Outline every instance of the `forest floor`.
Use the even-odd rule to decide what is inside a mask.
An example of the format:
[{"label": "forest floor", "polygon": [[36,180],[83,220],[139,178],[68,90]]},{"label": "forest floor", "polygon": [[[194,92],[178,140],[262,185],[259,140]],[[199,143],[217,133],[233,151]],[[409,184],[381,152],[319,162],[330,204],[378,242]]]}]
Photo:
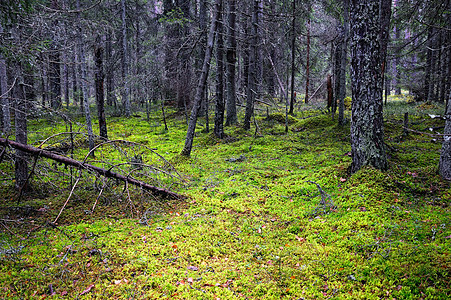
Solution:
[{"label": "forest floor", "polygon": [[[341,128],[323,111],[310,107],[289,119],[289,133],[285,134],[284,113],[256,116],[257,130],[245,131],[236,126],[226,127],[227,138],[220,140],[205,131],[205,120],[200,120],[191,158],[183,158],[179,154],[183,147],[186,128],[184,115],[168,111],[168,131],[164,130],[160,115],[153,113],[148,122],[144,112],[128,119],[116,117],[107,119],[110,140],[123,139],[136,143],[97,149],[95,158],[86,158],[92,164],[116,166],[156,185],[160,185],[186,196],[186,199],[159,199],[138,189],[83,173],[39,159],[32,184],[34,189],[18,198],[11,184],[12,165],[6,158],[0,165],[0,226],[0,299],[154,299],[158,298],[177,299],[449,299],[451,295],[451,239],[450,184],[441,180],[437,173],[441,141],[431,134],[443,132],[444,119],[430,117],[443,112],[443,107],[405,103],[402,99],[392,99],[385,108],[385,135],[390,170],[383,172],[367,167],[351,176],[348,171],[351,162],[349,122]],[[29,141],[60,149],[64,143],[52,144],[44,138],[68,130],[68,124],[49,118],[31,120]],[[74,157],[83,160],[87,152],[86,143],[78,136]],[[403,135],[403,114],[407,110],[410,116],[409,135]],[[60,212],[56,227],[51,225]],[[120,165],[128,157],[128,165]]]}]

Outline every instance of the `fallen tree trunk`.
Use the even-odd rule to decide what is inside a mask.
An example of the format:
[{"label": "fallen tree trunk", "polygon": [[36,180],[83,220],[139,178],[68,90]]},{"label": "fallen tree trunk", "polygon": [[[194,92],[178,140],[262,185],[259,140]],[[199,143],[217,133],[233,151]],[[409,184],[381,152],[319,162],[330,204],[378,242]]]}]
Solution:
[{"label": "fallen tree trunk", "polygon": [[160,196],[166,197],[179,198],[186,198],[183,196],[165,189],[153,186],[146,183],[133,178],[125,176],[121,174],[113,172],[110,170],[105,169],[92,165],[67,157],[56,154],[52,152],[41,149],[2,138],[0,138],[0,145],[5,147],[9,146],[16,149],[32,154],[59,162],[63,164],[85,169],[89,171],[93,171],[102,176],[109,178],[113,178],[142,188],[142,189],[150,191]]}]

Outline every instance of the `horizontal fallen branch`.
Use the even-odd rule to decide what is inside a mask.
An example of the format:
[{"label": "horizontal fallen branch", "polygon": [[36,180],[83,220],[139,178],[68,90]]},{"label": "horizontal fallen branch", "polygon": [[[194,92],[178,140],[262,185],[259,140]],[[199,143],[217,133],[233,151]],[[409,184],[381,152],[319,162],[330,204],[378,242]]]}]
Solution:
[{"label": "horizontal fallen branch", "polygon": [[157,195],[165,197],[170,197],[178,199],[185,198],[184,196],[161,188],[150,185],[142,181],[129,177],[123,175],[109,170],[92,165],[67,157],[56,154],[55,153],[38,148],[28,145],[23,144],[3,138],[0,138],[0,145],[5,147],[9,146],[18,150],[24,151],[24,152],[47,158],[67,165],[85,169],[89,171],[93,171],[102,176],[109,178],[113,178],[139,187],[145,190],[151,191]]}]

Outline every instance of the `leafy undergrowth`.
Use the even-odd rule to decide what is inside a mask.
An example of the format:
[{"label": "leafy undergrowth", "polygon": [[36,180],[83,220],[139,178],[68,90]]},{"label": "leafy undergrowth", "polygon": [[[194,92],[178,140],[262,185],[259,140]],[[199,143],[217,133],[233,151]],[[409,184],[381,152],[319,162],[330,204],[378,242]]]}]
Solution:
[{"label": "leafy undergrowth", "polygon": [[[56,228],[45,222],[55,219],[70,191],[70,184],[61,192],[40,193],[38,187],[18,205],[11,201],[15,197],[8,186],[1,186],[5,205],[2,223],[0,297],[11,299],[31,298],[126,299],[363,299],[447,299],[451,298],[449,257],[451,236],[450,209],[451,188],[436,173],[441,143],[432,136],[412,132],[403,136],[401,112],[386,115],[386,139],[390,168],[386,173],[368,167],[351,176],[347,172],[350,163],[349,124],[341,129],[322,111],[310,110],[290,119],[290,133],[285,135],[285,121],[277,115],[256,117],[259,130],[244,131],[238,127],[226,127],[227,138],[222,141],[207,133],[199,126],[191,158],[179,157],[186,129],[184,119],[172,117],[167,132],[156,126],[157,115],[148,123],[145,118],[111,119],[109,123],[110,139],[121,138],[143,144],[164,156],[184,178],[185,184],[175,188],[189,198],[179,202],[153,198],[137,190],[131,190],[130,202],[123,191],[105,190],[94,214],[87,214],[98,196],[96,188],[80,190],[64,211]],[[443,126],[443,120],[422,114],[420,107],[417,114],[411,113],[411,128],[422,132]],[[139,148],[139,154],[149,156],[148,150]]]}]

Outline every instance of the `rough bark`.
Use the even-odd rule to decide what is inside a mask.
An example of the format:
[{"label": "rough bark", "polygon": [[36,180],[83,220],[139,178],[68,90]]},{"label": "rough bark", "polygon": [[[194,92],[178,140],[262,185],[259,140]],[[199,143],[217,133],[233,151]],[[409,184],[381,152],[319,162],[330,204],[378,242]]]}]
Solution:
[{"label": "rough bark", "polygon": [[97,112],[99,124],[99,133],[102,138],[108,139],[107,131],[107,127],[104,106],[104,83],[103,60],[103,53],[104,51],[100,36],[97,36],[94,50],[95,68],[95,80],[96,98]]},{"label": "rough bark", "polygon": [[252,117],[254,110],[254,105],[257,93],[257,62],[258,24],[258,20],[259,0],[254,0],[253,2],[250,43],[249,56],[248,79],[248,83],[246,95],[246,107],[243,127],[246,131],[250,129],[251,116]]},{"label": "rough bark", "polygon": [[193,105],[188,126],[184,149],[182,150],[181,155],[190,156],[194,137],[195,129],[197,121],[198,114],[202,103],[202,98],[205,91],[206,83],[210,67],[210,62],[212,54],[214,44],[214,40],[217,27],[218,23],[218,15],[221,10],[221,6],[222,0],[215,0],[214,16],[213,17],[208,35],[207,46],[203,63],[202,70],[197,86]]},{"label": "rough bark", "polygon": [[0,53],[0,98],[1,118],[2,122],[1,127],[3,133],[8,134],[11,129],[10,106],[9,99],[9,95],[7,83],[7,74],[6,70],[7,68],[6,61]]},{"label": "rough bark", "polygon": [[107,105],[112,106],[116,106],[116,101],[114,93],[114,74],[113,70],[114,66],[112,47],[112,40],[111,31],[107,30],[106,36],[105,51],[105,59],[107,66],[105,74],[106,95],[107,101]]},{"label": "rough bark", "polygon": [[152,192],[156,194],[164,197],[181,198],[186,198],[183,196],[165,189],[159,188],[133,178],[129,176],[125,176],[121,174],[113,172],[109,169],[105,169],[92,165],[67,157],[56,154],[55,153],[37,148],[14,141],[8,140],[4,138],[0,138],[0,145],[4,147],[9,146],[19,151],[46,158],[62,163],[66,165],[95,172],[100,175],[109,178],[113,178],[136,186],[141,188]]},{"label": "rough bark", "polygon": [[[310,75],[310,38],[311,40],[310,33],[310,29],[311,23],[310,16],[308,17],[307,26],[307,48],[306,53],[307,51],[306,57],[306,76],[305,95],[305,104],[308,104],[309,95]],[[310,7],[309,9],[309,14],[310,12]]]},{"label": "rough bark", "polygon": [[369,165],[382,170],[387,168],[387,164],[383,134],[383,124],[381,90],[381,59],[379,37],[380,28],[379,15],[379,3],[369,0],[358,1],[351,0],[351,25],[352,31],[351,50],[352,64],[351,62],[352,94],[353,98],[352,105],[351,139],[352,159],[351,172],[355,173],[364,166]]},{"label": "rough bark", "polygon": [[291,40],[291,96],[290,103],[289,114],[293,114],[294,108],[294,104],[296,100],[295,97],[295,56],[296,50],[295,46],[296,38],[296,1],[298,0],[292,0],[292,22],[291,35],[292,33]]},{"label": "rough bark", "polygon": [[222,17],[223,13],[221,11],[218,15],[217,40],[216,55],[216,96],[215,117],[214,122],[215,124],[214,129],[214,133],[218,138],[222,139],[224,136],[224,129],[223,125],[224,121],[224,112],[225,108],[224,101],[224,43],[223,34]]},{"label": "rough bark", "polygon": [[444,132],[444,140],[442,146],[440,158],[439,163],[439,170],[440,174],[443,178],[447,180],[451,180],[451,92],[450,90],[447,104],[447,108],[445,116],[446,120]]},{"label": "rough bark", "polygon": [[236,38],[236,0],[227,0],[228,6],[227,32],[226,69],[227,104],[227,113],[226,126],[232,125],[237,123],[236,96],[236,89],[235,74],[236,70],[235,66],[236,62],[236,49],[237,45]]}]

